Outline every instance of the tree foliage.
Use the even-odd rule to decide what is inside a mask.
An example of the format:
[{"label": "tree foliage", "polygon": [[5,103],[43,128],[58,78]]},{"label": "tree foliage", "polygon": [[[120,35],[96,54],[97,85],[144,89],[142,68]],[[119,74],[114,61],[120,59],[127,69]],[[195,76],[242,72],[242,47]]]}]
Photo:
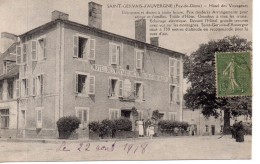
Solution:
[{"label": "tree foliage", "polygon": [[202,112],[205,117],[213,116],[218,117],[220,113],[219,113],[217,109],[230,110],[232,115],[236,116],[247,113],[251,115],[251,101],[252,101],[251,97],[245,97],[223,98],[217,98],[216,95],[215,67],[215,52],[229,52],[252,51],[252,43],[244,39],[237,36],[227,36],[222,39],[209,41],[208,43],[200,45],[197,51],[192,53],[189,58],[184,58],[184,77],[186,77],[191,85],[187,92],[184,96],[185,104],[188,108],[193,109],[202,109]]}]

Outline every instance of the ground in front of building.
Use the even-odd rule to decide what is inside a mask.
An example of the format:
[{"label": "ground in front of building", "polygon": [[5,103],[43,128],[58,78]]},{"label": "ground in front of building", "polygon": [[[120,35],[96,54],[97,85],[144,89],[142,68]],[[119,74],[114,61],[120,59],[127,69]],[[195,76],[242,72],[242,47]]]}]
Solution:
[{"label": "ground in front of building", "polygon": [[241,143],[237,143],[231,136],[223,136],[221,139],[220,136],[188,136],[186,137],[164,138],[155,138],[151,139],[147,138],[142,138],[134,140],[114,141],[116,140],[88,141],[78,141],[74,142],[66,141],[66,142],[57,140],[54,142],[47,143],[31,142],[12,142],[0,141],[0,161],[77,161],[100,160],[153,160],[186,159],[251,159],[251,150],[252,136],[245,136],[245,142]]}]

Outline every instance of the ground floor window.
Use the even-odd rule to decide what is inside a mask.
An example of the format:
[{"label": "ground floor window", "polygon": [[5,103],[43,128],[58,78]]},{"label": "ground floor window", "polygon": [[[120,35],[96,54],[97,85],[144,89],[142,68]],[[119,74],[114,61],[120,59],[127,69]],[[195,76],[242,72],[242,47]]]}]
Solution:
[{"label": "ground floor window", "polygon": [[42,128],[42,121],[43,123],[42,119],[43,119],[42,113],[43,107],[36,107],[35,112],[36,110],[36,128]]},{"label": "ground floor window", "polygon": [[0,124],[1,122],[1,129],[9,128],[9,109],[0,109],[0,114],[1,120]]},{"label": "ground floor window", "polygon": [[87,127],[87,125],[89,121],[89,108],[81,107],[76,107],[76,115],[80,120],[81,122],[80,127]]},{"label": "ground floor window", "polygon": [[208,125],[206,125],[205,128],[206,132],[208,132]]},{"label": "ground floor window", "polygon": [[175,112],[169,112],[169,120],[173,121],[177,121],[176,120],[177,113]]},{"label": "ground floor window", "polygon": [[109,119],[112,120],[119,119],[120,114],[119,116],[120,113],[120,110],[118,109],[109,109]]}]

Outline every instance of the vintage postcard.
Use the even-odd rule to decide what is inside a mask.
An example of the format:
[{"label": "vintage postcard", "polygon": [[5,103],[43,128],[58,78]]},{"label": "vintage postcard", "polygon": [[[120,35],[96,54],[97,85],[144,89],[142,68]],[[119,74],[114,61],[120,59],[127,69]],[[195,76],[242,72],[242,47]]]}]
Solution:
[{"label": "vintage postcard", "polygon": [[21,161],[80,161],[121,160],[155,160],[230,159],[234,160],[241,159],[251,160],[252,154],[252,57],[252,0],[152,0],[146,1],[132,0],[0,0],[0,13],[1,17],[0,28],[1,37],[0,48],[0,162]]}]

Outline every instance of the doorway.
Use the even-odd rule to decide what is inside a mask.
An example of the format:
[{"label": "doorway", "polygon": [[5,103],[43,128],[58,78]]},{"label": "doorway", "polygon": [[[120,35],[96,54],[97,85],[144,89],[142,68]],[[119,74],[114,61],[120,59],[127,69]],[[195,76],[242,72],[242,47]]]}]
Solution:
[{"label": "doorway", "polygon": [[211,127],[211,131],[212,135],[215,135],[215,125],[212,125]]}]

